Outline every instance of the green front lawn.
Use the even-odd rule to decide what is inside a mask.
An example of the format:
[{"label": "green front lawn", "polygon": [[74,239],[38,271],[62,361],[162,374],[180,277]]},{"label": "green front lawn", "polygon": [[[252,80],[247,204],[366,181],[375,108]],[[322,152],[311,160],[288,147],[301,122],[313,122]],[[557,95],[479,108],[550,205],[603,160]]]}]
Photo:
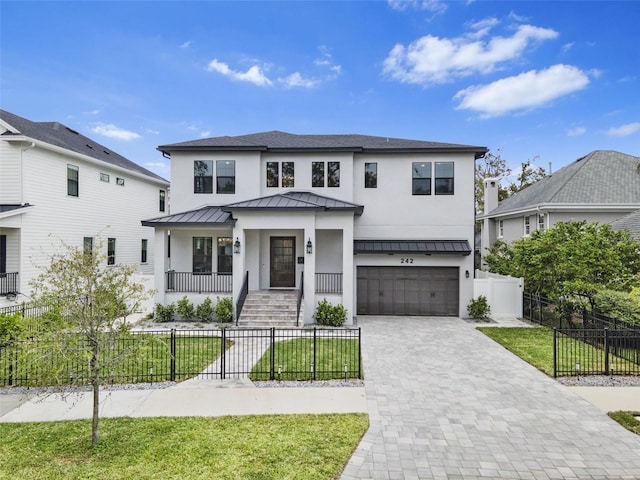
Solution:
[{"label": "green front lawn", "polygon": [[205,418],[133,418],[101,419],[101,442],[92,450],[90,443],[90,420],[43,423],[0,424],[0,478],[28,480],[119,479],[271,479],[336,479],[368,427],[368,416],[364,414],[296,415]]}]

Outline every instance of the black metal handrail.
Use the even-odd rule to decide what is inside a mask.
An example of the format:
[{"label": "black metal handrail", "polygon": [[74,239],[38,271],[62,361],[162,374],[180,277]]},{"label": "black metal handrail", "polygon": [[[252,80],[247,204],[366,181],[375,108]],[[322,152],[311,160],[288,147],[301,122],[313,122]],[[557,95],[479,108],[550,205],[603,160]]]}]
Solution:
[{"label": "black metal handrail", "polygon": [[178,272],[170,270],[165,273],[166,276],[165,291],[184,292],[201,293],[205,292],[210,293],[228,293],[232,291],[233,278],[231,273],[204,272],[203,273],[191,272]]},{"label": "black metal handrail", "polygon": [[297,295],[297,307],[296,322],[296,326],[299,326],[299,318],[301,307],[302,299],[304,296],[304,272],[301,272],[301,274],[299,288]]},{"label": "black metal handrail", "polygon": [[0,273],[0,296],[5,296],[11,293],[16,293],[19,291],[18,284],[18,272],[9,272],[7,273]]},{"label": "black metal handrail", "polygon": [[343,293],[343,273],[315,273],[315,293],[338,294]]},{"label": "black metal handrail", "polygon": [[248,294],[248,287],[249,273],[250,272],[246,271],[242,286],[236,304],[236,315],[235,322],[237,326],[242,309],[244,305],[245,300]]}]

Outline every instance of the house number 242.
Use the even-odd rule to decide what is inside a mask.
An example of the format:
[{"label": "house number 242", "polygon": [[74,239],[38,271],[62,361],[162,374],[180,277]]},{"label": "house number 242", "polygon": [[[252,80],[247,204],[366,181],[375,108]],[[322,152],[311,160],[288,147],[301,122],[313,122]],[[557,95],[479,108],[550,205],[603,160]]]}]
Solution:
[{"label": "house number 242", "polygon": [[413,264],[414,260],[413,258],[401,258],[401,264]]}]

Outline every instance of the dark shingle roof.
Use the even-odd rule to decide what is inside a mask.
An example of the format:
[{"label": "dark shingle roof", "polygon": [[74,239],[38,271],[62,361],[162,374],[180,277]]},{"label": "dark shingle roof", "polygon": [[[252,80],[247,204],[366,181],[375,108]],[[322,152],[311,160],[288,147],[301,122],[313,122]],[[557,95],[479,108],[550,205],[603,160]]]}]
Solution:
[{"label": "dark shingle roof", "polygon": [[142,226],[161,227],[184,226],[233,226],[235,222],[230,213],[223,211],[220,207],[212,206],[208,206],[194,210],[142,221]]},{"label": "dark shingle roof", "polygon": [[287,192],[279,194],[248,200],[226,205],[222,209],[227,212],[240,209],[247,210],[294,210],[347,211],[352,211],[357,215],[361,215],[363,210],[363,206],[309,192]]},{"label": "dark shingle roof", "polygon": [[582,204],[595,205],[618,204],[640,204],[640,158],[619,152],[606,150],[597,150],[579,159],[506,199],[490,212],[490,216],[541,205],[558,204]]},{"label": "dark shingle roof", "polygon": [[618,219],[611,223],[612,228],[615,230],[627,230],[633,239],[640,240],[640,209],[635,211]]},{"label": "dark shingle roof", "polygon": [[159,146],[158,150],[163,152],[205,150],[273,151],[334,151],[367,152],[465,152],[473,153],[478,157],[482,155],[487,151],[486,147],[384,137],[371,136],[354,134],[320,135],[300,135],[277,131],[265,132],[231,137],[227,136],[195,140]]},{"label": "dark shingle roof", "polygon": [[470,255],[472,251],[468,241],[466,240],[354,240],[354,254],[390,254],[394,253],[401,254],[445,254]]},{"label": "dark shingle roof", "polygon": [[89,138],[58,122],[34,122],[6,111],[0,109],[0,118],[19,132],[18,134],[11,132],[5,132],[0,138],[8,139],[12,136],[21,135],[97,159],[104,162],[168,183],[168,181],[128,159]]}]

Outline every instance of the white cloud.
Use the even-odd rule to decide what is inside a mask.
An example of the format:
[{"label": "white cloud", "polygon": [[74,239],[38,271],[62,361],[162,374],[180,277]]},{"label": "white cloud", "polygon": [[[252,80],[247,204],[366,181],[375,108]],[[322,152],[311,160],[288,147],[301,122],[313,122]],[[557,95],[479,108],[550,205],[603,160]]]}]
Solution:
[{"label": "white cloud", "polygon": [[457,109],[468,109],[480,112],[484,118],[503,115],[510,112],[537,108],[543,106],[556,99],[585,88],[589,82],[588,76],[581,70],[573,66],[559,64],[542,71],[533,70],[515,76],[502,79],[486,85],[472,86],[458,92],[454,98],[461,101]]},{"label": "white cloud", "polygon": [[555,30],[528,25],[520,25],[511,37],[496,36],[485,42],[464,37],[450,38],[442,38],[429,35],[422,37],[406,46],[396,44],[384,61],[384,72],[393,78],[402,82],[428,85],[445,83],[453,79],[474,74],[492,72],[503,62],[517,59],[527,47],[536,42],[555,38],[559,35]]},{"label": "white cloud", "polygon": [[466,36],[469,38],[481,38],[487,35],[492,28],[499,24],[499,20],[494,17],[488,17],[488,18],[475,22],[469,24],[469,26],[473,31]]},{"label": "white cloud", "polygon": [[298,87],[305,88],[312,88],[317,86],[320,82],[319,80],[310,78],[304,78],[298,71],[286,77],[280,78],[277,80],[287,88],[294,88]]},{"label": "white cloud", "polygon": [[142,137],[137,133],[122,129],[112,124],[99,124],[91,129],[94,133],[107,137],[127,141],[134,140]]},{"label": "white cloud", "polygon": [[634,122],[632,123],[610,128],[607,132],[607,135],[611,136],[622,137],[631,135],[640,132],[640,122]]},{"label": "white cloud", "polygon": [[207,69],[209,71],[216,72],[235,80],[252,83],[258,86],[271,86],[272,82],[263,72],[261,68],[256,65],[252,66],[245,72],[241,72],[230,69],[228,65],[215,59],[208,64]]},{"label": "white cloud", "polygon": [[83,112],[86,115],[93,116],[97,115],[101,113],[101,110],[97,109],[94,109],[94,110]]},{"label": "white cloud", "polygon": [[192,42],[190,41],[186,41],[180,45],[180,48],[185,49],[190,47]]},{"label": "white cloud", "polygon": [[425,10],[437,14],[441,14],[445,12],[448,7],[445,2],[438,0],[388,0],[389,5],[393,10],[404,11],[409,9],[416,10]]},{"label": "white cloud", "polygon": [[572,137],[580,136],[584,135],[587,131],[586,127],[582,127],[578,126],[578,127],[571,128],[566,131],[566,135]]},{"label": "white cloud", "polygon": [[199,133],[199,137],[202,138],[207,138],[211,136],[211,132],[209,131],[202,131]]},{"label": "white cloud", "polygon": [[332,55],[329,50],[325,45],[322,45],[318,48],[322,56],[314,61],[315,66],[326,68],[331,72],[326,78],[328,80],[332,80],[338,77],[341,73],[342,69],[341,65],[335,64]]}]

